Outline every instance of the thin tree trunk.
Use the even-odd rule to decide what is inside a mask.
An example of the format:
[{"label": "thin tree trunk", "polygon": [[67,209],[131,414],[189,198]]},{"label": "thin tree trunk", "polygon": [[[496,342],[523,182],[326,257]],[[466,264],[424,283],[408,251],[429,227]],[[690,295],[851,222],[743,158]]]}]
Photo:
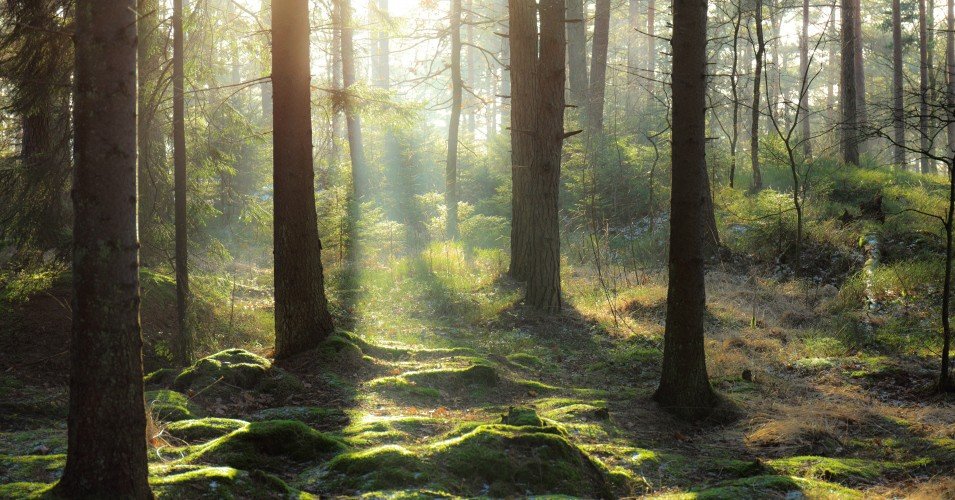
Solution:
[{"label": "thin tree trunk", "polygon": [[593,42],[592,47],[588,111],[589,115],[588,124],[588,133],[590,141],[596,140],[603,131],[603,117],[606,83],[607,62],[609,42],[610,7],[610,0],[596,0]]},{"label": "thin tree trunk", "polygon": [[947,76],[946,81],[946,109],[949,114],[947,128],[949,155],[945,156],[951,156],[955,151],[955,0],[948,0],[947,5],[946,55],[946,72]]},{"label": "thin tree trunk", "polygon": [[[477,67],[475,63],[474,17],[473,15],[474,9],[473,0],[466,0],[466,4],[464,10],[465,39],[467,46],[465,50],[465,83],[472,92],[475,92],[477,77]],[[476,130],[476,107],[473,96],[468,98],[468,105],[466,110],[466,126],[469,137],[474,138]]]},{"label": "thin tree trunk", "polygon": [[938,392],[949,392],[955,390],[951,376],[950,359],[951,338],[950,311],[953,245],[953,232],[955,232],[955,162],[948,164],[949,194],[947,217],[945,221],[946,243],[946,257],[942,301],[942,311],[943,341],[941,357],[940,375],[938,387]]},{"label": "thin tree trunk", "polygon": [[[357,82],[356,76],[354,42],[354,30],[350,0],[334,0],[333,8],[337,7],[335,18],[340,22],[343,90],[342,102],[345,116],[351,163],[351,167],[353,198],[352,209],[357,211],[357,205],[368,195],[369,183],[367,168],[365,162],[360,118],[355,102],[354,87]],[[353,216],[358,214],[353,212]]]},{"label": "thin tree trunk", "polygon": [[843,159],[846,164],[859,165],[859,127],[857,111],[858,100],[857,95],[856,63],[855,58],[857,38],[855,33],[856,21],[855,0],[841,0],[842,12],[841,25],[842,23],[841,36],[842,41],[841,60],[840,99],[842,111],[841,135]]},{"label": "thin tree trunk", "polygon": [[137,225],[137,17],[135,0],[104,2],[100,0],[77,0],[75,24],[74,169],[73,200],[75,219],[73,235],[73,321],[70,342],[70,394],[66,467],[52,494],[59,498],[152,498],[147,479],[146,418],[144,402],[141,330],[139,316],[139,243]]},{"label": "thin tree trunk", "polygon": [[183,17],[183,0],[173,0],[173,138],[175,209],[175,249],[178,333],[175,352],[180,366],[187,366],[192,363],[193,341],[189,323],[189,309],[190,301],[188,259],[187,181],[185,127],[184,120],[184,48]]},{"label": "thin tree trunk", "polygon": [[811,137],[811,128],[808,97],[809,93],[809,55],[808,51],[809,39],[809,32],[810,0],[803,0],[802,13],[802,31],[800,41],[800,72],[801,80],[805,82],[806,88],[801,89],[800,103],[802,126],[802,138],[803,154],[807,160],[812,156]]},{"label": "thin tree trunk", "polygon": [[631,94],[639,83],[639,75],[638,71],[640,63],[639,58],[640,49],[639,42],[638,30],[640,30],[640,2],[637,0],[629,0],[628,9],[627,55],[627,78],[628,92]]},{"label": "thin tree trunk", "polygon": [[901,19],[901,13],[900,0],[892,0],[892,25],[893,47],[893,108],[894,140],[895,144],[893,158],[897,168],[904,169],[905,165],[905,133],[903,87],[903,76],[904,66],[902,50]]},{"label": "thin tree trunk", "polygon": [[[860,131],[867,125],[867,118],[865,68],[863,51],[862,34],[862,21],[861,0],[854,0],[854,14],[853,19],[855,24],[853,32],[855,39],[853,47],[854,52],[857,108],[857,125]],[[865,152],[865,142],[861,135],[859,138],[860,142],[859,147],[861,152]]]},{"label": "thin tree trunk", "polygon": [[647,65],[647,71],[650,82],[649,89],[655,88],[654,81],[656,77],[656,62],[657,54],[655,28],[656,4],[655,0],[648,0],[647,17],[648,58]]},{"label": "thin tree trunk", "polygon": [[762,180],[759,159],[759,132],[760,104],[761,94],[760,90],[765,50],[765,43],[762,25],[762,11],[763,5],[762,0],[756,0],[755,11],[755,21],[757,37],[756,44],[755,62],[756,66],[754,73],[752,115],[750,136],[751,158],[753,177],[752,189],[757,190],[762,189]]},{"label": "thin tree trunk", "polygon": [[274,92],[273,159],[275,322],[275,358],[285,358],[315,347],[332,333],[333,325],[325,294],[320,241],[317,230],[310,107],[309,23],[308,0],[272,0],[272,76]]},{"label": "thin tree trunk", "polygon": [[461,32],[462,13],[461,0],[451,0],[450,21],[451,49],[451,71],[452,93],[451,114],[449,126],[447,153],[445,201],[447,213],[446,229],[448,238],[453,239],[458,237],[457,155],[462,107],[462,90],[463,84],[461,70]]},{"label": "thin tree trunk", "polygon": [[732,62],[730,79],[732,98],[733,120],[730,141],[731,162],[729,176],[729,184],[731,188],[735,187],[735,180],[739,137],[740,113],[739,64],[739,54],[738,50],[740,30],[742,23],[742,8],[740,4],[736,4],[736,16],[734,20],[732,43]]},{"label": "thin tree trunk", "polygon": [[583,118],[587,116],[586,109],[588,102],[587,96],[589,79],[587,70],[586,37],[587,26],[583,0],[566,0],[567,32],[567,46],[570,95],[571,103],[581,108],[580,116]]},{"label": "thin tree trunk", "polygon": [[919,51],[920,55],[919,74],[919,98],[920,102],[919,121],[920,150],[922,153],[920,159],[920,171],[924,174],[934,173],[934,167],[930,158],[932,143],[929,133],[929,111],[928,107],[929,93],[929,53],[930,43],[928,39],[928,28],[926,6],[926,0],[919,0],[918,6],[919,12]]},{"label": "thin tree trunk", "polygon": [[706,20],[707,4],[706,0],[674,0],[673,8],[672,133],[672,170],[669,275],[663,363],[660,384],[653,397],[662,407],[684,418],[696,419],[707,415],[718,401],[709,383],[705,361],[704,336],[705,291],[702,234],[704,212],[705,142]]}]

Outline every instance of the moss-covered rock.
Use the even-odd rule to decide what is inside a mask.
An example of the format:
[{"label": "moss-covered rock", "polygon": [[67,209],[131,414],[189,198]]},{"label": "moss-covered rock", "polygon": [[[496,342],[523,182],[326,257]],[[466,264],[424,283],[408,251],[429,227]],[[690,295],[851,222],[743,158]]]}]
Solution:
[{"label": "moss-covered rock", "polygon": [[169,388],[173,385],[180,372],[179,370],[172,368],[162,368],[149,373],[144,378],[144,382],[146,386],[153,387],[162,387]]},{"label": "moss-covered rock", "polygon": [[607,470],[560,434],[541,432],[536,428],[501,425],[483,425],[461,436],[437,443],[431,447],[430,463],[454,477],[453,482],[465,485],[463,493],[485,492],[492,496],[506,496],[536,494],[567,494],[591,498],[612,496]]},{"label": "moss-covered rock", "polygon": [[286,406],[265,409],[255,412],[250,416],[250,420],[254,421],[277,420],[295,420],[300,421],[316,429],[322,429],[339,428],[347,423],[348,417],[342,410],[333,408],[312,407],[298,406]]},{"label": "moss-covered rock", "polygon": [[406,379],[420,386],[432,387],[465,386],[493,387],[498,385],[500,378],[496,369],[488,364],[476,364],[460,369],[445,369],[414,372],[403,375]]},{"label": "moss-covered rock", "polygon": [[539,416],[535,410],[530,408],[520,407],[516,408],[512,407],[502,417],[501,422],[504,424],[514,426],[527,426],[542,427],[545,425],[543,420]]},{"label": "moss-covered rock", "polygon": [[391,489],[397,485],[408,487],[423,485],[427,479],[424,474],[427,465],[414,453],[400,446],[388,445],[357,452],[341,454],[328,463],[327,475],[323,476],[323,480],[336,484],[338,488],[361,491]]},{"label": "moss-covered rock", "polygon": [[406,441],[413,441],[419,438],[436,434],[440,428],[445,427],[445,423],[437,419],[426,417],[416,416],[382,417],[369,415],[343,429],[349,443],[358,446],[370,446]]},{"label": "moss-covered rock", "polygon": [[182,420],[195,419],[202,416],[203,412],[199,407],[191,402],[185,395],[178,392],[164,389],[145,392],[145,398],[146,404],[155,419],[160,421],[169,422]]},{"label": "moss-covered rock", "polygon": [[774,498],[813,498],[846,499],[863,498],[861,492],[823,481],[819,481],[787,476],[769,475],[760,475],[721,483],[715,486],[687,493],[669,494],[654,498],[679,499],[751,499]]},{"label": "moss-covered rock", "polygon": [[186,458],[186,462],[197,462],[215,464],[223,464],[242,469],[252,469],[275,470],[290,462],[303,462],[321,459],[344,449],[344,444],[337,439],[315,430],[298,421],[282,420],[254,422],[208,443],[196,452]]},{"label": "moss-covered rock", "polygon": [[301,494],[277,477],[260,471],[245,471],[227,467],[174,466],[151,476],[149,481],[156,498],[183,499],[202,499],[211,498],[222,499],[245,498],[304,498]]},{"label": "moss-covered rock", "polygon": [[201,359],[191,366],[181,371],[172,382],[172,387],[178,391],[211,396],[220,396],[238,389],[253,390],[267,393],[279,398],[285,398],[302,390],[303,386],[300,380],[285,371],[273,366],[268,359],[242,349],[228,349]]},{"label": "moss-covered rock", "polygon": [[164,432],[174,438],[190,443],[202,442],[217,438],[241,428],[249,423],[241,420],[223,418],[209,417],[208,418],[184,420],[169,423],[165,427]]}]

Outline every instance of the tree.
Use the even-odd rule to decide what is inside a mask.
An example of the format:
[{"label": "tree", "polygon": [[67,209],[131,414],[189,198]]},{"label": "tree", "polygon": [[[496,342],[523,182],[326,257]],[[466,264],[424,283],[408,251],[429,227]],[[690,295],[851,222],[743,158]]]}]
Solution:
[{"label": "tree", "polygon": [[447,236],[452,239],[457,238],[458,234],[458,211],[457,170],[459,131],[461,118],[463,90],[463,83],[461,71],[461,27],[462,15],[461,0],[451,0],[450,21],[451,49],[451,74],[452,92],[451,113],[449,125],[446,172],[446,186],[445,199],[447,210]]},{"label": "tree", "polygon": [[[587,26],[583,0],[566,0],[567,28],[567,44],[569,80],[569,91],[572,104],[586,109],[588,101],[587,93],[589,80],[587,68],[586,41]],[[586,119],[586,113],[580,115]]]},{"label": "tree", "polygon": [[755,65],[753,89],[753,98],[750,143],[751,141],[751,159],[753,174],[753,190],[762,190],[762,180],[759,159],[759,129],[760,105],[761,94],[760,89],[764,63],[765,45],[762,23],[762,0],[756,0],[755,11],[755,20],[757,37],[756,42]]},{"label": "tree", "polygon": [[946,107],[950,116],[945,117],[948,123],[947,128],[948,144],[949,150],[955,154],[955,119],[951,118],[955,115],[955,0],[948,0],[947,5],[946,55]]},{"label": "tree", "polygon": [[739,85],[740,81],[739,68],[739,36],[743,18],[743,10],[740,3],[734,3],[735,15],[733,19],[732,54],[732,60],[730,76],[732,103],[732,127],[730,135],[730,147],[731,163],[729,175],[729,184],[731,188],[735,187],[735,181],[737,162],[737,155],[739,142],[740,114],[740,92]]},{"label": "tree", "polygon": [[587,121],[588,135],[588,141],[593,142],[603,131],[603,118],[609,41],[610,21],[610,0],[596,0],[594,27],[590,75],[589,100],[587,107],[588,117]]},{"label": "tree", "polygon": [[856,25],[855,18],[857,14],[855,0],[841,0],[842,15],[841,22],[841,58],[840,101],[842,111],[841,124],[841,145],[843,160],[846,164],[859,164],[859,121],[857,111],[857,82],[856,73],[857,67],[855,54],[856,50],[857,37],[855,33]]},{"label": "tree", "polygon": [[353,199],[352,206],[352,218],[357,217],[358,204],[364,197],[368,195],[369,181],[365,163],[360,117],[356,108],[355,86],[357,82],[355,65],[354,30],[350,0],[334,0],[333,5],[333,23],[337,22],[339,27],[341,55],[343,92],[337,97],[344,110],[351,163]]},{"label": "tree", "polygon": [[188,237],[187,204],[186,193],[187,189],[186,148],[184,116],[184,50],[183,17],[183,0],[174,0],[173,9],[173,126],[174,172],[175,196],[175,260],[177,303],[178,337],[175,350],[178,363],[183,367],[192,363],[192,337],[189,325],[189,306]]},{"label": "tree", "polygon": [[[808,47],[809,33],[810,0],[803,0],[802,11],[802,30],[800,40],[800,78],[805,82],[809,82],[808,74],[809,70],[809,51]],[[799,109],[802,116],[802,131],[801,129],[804,157],[809,158],[812,154],[811,141],[809,140],[811,136],[811,129],[808,97],[809,91],[800,93]]]},{"label": "tree", "polygon": [[660,384],[653,398],[664,408],[683,418],[696,419],[704,416],[719,403],[707,376],[704,344],[705,283],[704,278],[703,237],[705,161],[705,102],[707,23],[707,0],[673,0],[672,66],[672,172],[669,271],[663,362]]},{"label": "tree", "polygon": [[70,391],[67,464],[53,494],[69,498],[152,498],[147,481],[146,427],[142,359],[142,339],[139,316],[139,244],[137,226],[137,17],[135,0],[117,1],[77,0],[75,26],[74,174],[73,205],[75,217],[73,236],[73,319],[70,343]]},{"label": "tree", "polygon": [[918,128],[920,139],[920,171],[924,174],[934,172],[934,166],[930,157],[932,142],[929,132],[929,55],[930,43],[927,36],[926,0],[919,0],[918,4],[919,30],[919,95],[920,107]]},{"label": "tree", "polygon": [[521,0],[508,0],[508,5],[511,102],[512,221],[511,226],[509,276],[520,281],[526,281],[529,275],[530,255],[530,237],[529,202],[527,198],[530,166],[534,160],[536,144],[537,108],[535,101],[538,96],[538,80],[535,76],[537,62],[538,40],[536,14],[533,3]]},{"label": "tree", "polygon": [[900,0],[892,0],[892,26],[893,48],[893,116],[895,144],[893,158],[897,168],[904,168],[905,162],[905,151],[904,147],[905,139],[904,107],[903,90],[903,76],[904,64],[902,55],[901,14]]},{"label": "tree", "polygon": [[274,254],[276,358],[285,358],[316,346],[334,331],[332,319],[327,306],[321,257],[321,244],[317,230],[311,128],[308,1],[304,0],[273,0],[272,7],[273,157]]}]

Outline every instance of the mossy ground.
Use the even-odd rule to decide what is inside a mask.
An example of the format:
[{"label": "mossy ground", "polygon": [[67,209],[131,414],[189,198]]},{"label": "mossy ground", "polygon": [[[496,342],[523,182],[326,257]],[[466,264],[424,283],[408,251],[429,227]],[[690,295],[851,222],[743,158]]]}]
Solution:
[{"label": "mossy ground", "polygon": [[[438,244],[417,255],[371,256],[360,272],[330,265],[331,302],[340,306],[339,333],[317,350],[272,366],[262,349],[220,352],[184,371],[161,371],[150,377],[154,415],[164,440],[152,450],[151,482],[158,496],[170,498],[341,495],[375,498],[431,498],[456,495],[497,497],[560,494],[588,497],[642,495],[676,498],[850,498],[923,494],[931,499],[951,490],[955,460],[955,402],[928,393],[935,360],[902,323],[886,320],[873,337],[856,329],[861,292],[852,277],[835,285],[776,277],[766,269],[739,271],[735,262],[708,273],[707,355],[712,384],[741,410],[739,420],[717,425],[679,422],[651,403],[661,359],[665,274],[611,266],[604,269],[604,280],[614,280],[611,294],[584,264],[570,259],[564,270],[567,303],[558,318],[542,316],[520,306],[520,288],[504,277],[506,259],[501,252]],[[22,411],[26,418],[0,418],[0,497],[29,496],[56,480],[66,446],[62,407],[36,405]],[[877,278],[878,293],[905,314],[921,314],[937,296],[913,285],[903,300],[890,268]],[[39,398],[46,391],[16,374],[0,379],[0,405],[14,405],[16,394]],[[811,233],[808,237],[853,249],[861,227],[831,234]],[[926,279],[937,270],[897,264]],[[738,238],[757,238],[756,228]]]}]

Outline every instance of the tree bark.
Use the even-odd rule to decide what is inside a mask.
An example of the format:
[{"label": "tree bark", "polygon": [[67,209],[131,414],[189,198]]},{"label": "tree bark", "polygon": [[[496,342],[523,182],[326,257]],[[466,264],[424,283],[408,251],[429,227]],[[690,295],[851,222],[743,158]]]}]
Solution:
[{"label": "tree bark", "polygon": [[70,343],[70,404],[68,422],[68,448],[66,468],[53,493],[66,498],[152,498],[147,479],[146,421],[142,364],[142,340],[139,316],[139,245],[137,225],[137,36],[136,1],[77,0],[75,24],[74,177],[73,202],[75,217],[73,237],[73,319]]},{"label": "tree bark", "polygon": [[760,91],[764,60],[765,48],[765,43],[762,25],[762,0],[756,0],[754,14],[757,35],[755,59],[756,67],[754,73],[752,116],[750,138],[752,172],[753,172],[752,188],[757,191],[763,188],[759,158],[759,127],[761,91]]},{"label": "tree bark", "polygon": [[327,306],[321,257],[321,244],[317,230],[311,127],[308,0],[272,0],[272,76],[274,93],[273,152],[273,169],[274,237],[276,358],[285,358],[316,346],[333,332],[332,319]]},{"label": "tree bark", "polygon": [[183,0],[174,0],[173,7],[173,129],[175,216],[175,266],[176,276],[178,335],[175,348],[177,360],[180,366],[189,366],[192,362],[193,340],[189,325],[189,307],[190,301],[188,259],[187,182],[185,129],[184,120],[184,44],[183,21]]},{"label": "tree bark", "polygon": [[606,85],[607,60],[608,56],[610,13],[610,0],[596,0],[594,31],[592,46],[588,111],[588,133],[590,141],[597,139],[603,131],[603,115]]},{"label": "tree bark", "polygon": [[955,0],[948,0],[947,5],[946,55],[946,109],[948,113],[947,135],[948,140],[949,156],[955,153]]},{"label": "tree bark", "polygon": [[531,242],[531,263],[526,292],[526,303],[536,309],[551,313],[558,312],[561,306],[559,220],[559,184],[561,165],[561,154],[564,131],[566,40],[564,26],[564,0],[540,0],[540,53],[537,65],[538,91],[536,139],[538,143],[529,181],[531,185],[530,216],[532,231]]},{"label": "tree bark", "polygon": [[805,88],[800,89],[800,113],[802,122],[801,125],[801,138],[803,149],[803,154],[807,160],[812,156],[811,137],[811,127],[809,111],[809,99],[808,101],[809,90],[808,86],[810,81],[809,75],[809,32],[810,0],[803,0],[802,11],[802,29],[800,41],[800,73],[801,81],[805,82]]},{"label": "tree bark", "polygon": [[842,44],[841,57],[840,100],[842,112],[841,136],[843,159],[846,164],[859,165],[859,127],[857,111],[858,100],[857,93],[856,62],[855,58],[857,38],[855,33],[856,25],[855,18],[857,14],[855,10],[855,0],[841,0],[841,38]]},{"label": "tree bark", "polygon": [[894,140],[895,144],[893,158],[897,168],[905,168],[905,133],[904,112],[903,79],[904,63],[902,49],[901,16],[900,0],[892,0],[892,26],[893,48],[893,108]]},{"label": "tree bark", "polygon": [[729,176],[729,184],[731,188],[735,187],[735,181],[737,162],[737,156],[739,140],[740,113],[739,64],[739,53],[738,48],[740,31],[742,24],[743,12],[740,4],[736,4],[736,17],[734,18],[732,44],[732,61],[730,79],[732,99],[732,126],[730,140],[730,146],[731,162]]},{"label": "tree bark", "polygon": [[[855,39],[853,47],[855,64],[856,93],[857,105],[857,125],[861,131],[865,126],[867,122],[866,92],[865,69],[862,38],[862,21],[861,0],[854,0],[854,9],[853,16],[854,26],[853,35]],[[859,147],[861,153],[865,150],[865,142],[861,134],[859,138],[860,142]]]},{"label": "tree bark", "polygon": [[660,384],[653,397],[662,407],[684,418],[694,419],[703,417],[718,403],[708,380],[704,344],[705,285],[704,280],[703,237],[705,158],[705,102],[707,23],[707,2],[703,0],[673,0],[672,71],[672,170],[669,275],[663,363]]},{"label": "tree bark", "polygon": [[922,153],[920,159],[920,171],[924,174],[934,173],[933,163],[930,158],[932,143],[929,133],[929,110],[928,106],[929,100],[929,53],[930,43],[928,39],[928,28],[926,6],[926,0],[919,0],[918,6],[919,12],[919,51],[920,55],[919,74],[919,98],[920,102],[919,121],[920,150]]},{"label": "tree bark", "polygon": [[580,116],[585,118],[588,101],[587,97],[589,82],[587,66],[586,41],[587,26],[583,0],[566,0],[567,28],[567,46],[570,95],[571,103],[581,108]]},{"label": "tree bark", "polygon": [[451,73],[452,93],[451,112],[448,137],[446,173],[446,185],[445,198],[447,214],[446,229],[448,238],[455,240],[458,236],[458,212],[457,169],[459,132],[462,110],[463,84],[461,68],[461,54],[462,50],[461,37],[462,8],[460,0],[451,0],[450,21],[451,49]]},{"label": "tree bark", "polygon": [[368,173],[365,161],[360,117],[355,104],[354,86],[357,82],[356,76],[354,42],[354,30],[350,0],[334,0],[333,5],[337,15],[332,16],[340,22],[341,44],[341,54],[343,89],[341,99],[345,116],[351,163],[351,167],[353,198],[353,211],[357,209],[357,204],[366,197],[369,187]]},{"label": "tree bark", "polygon": [[510,256],[509,275],[518,281],[526,281],[530,273],[530,244],[531,222],[529,216],[530,205],[529,196],[530,168],[535,160],[537,116],[538,79],[536,75],[537,68],[538,38],[536,11],[535,5],[525,0],[509,0],[509,37],[510,59],[511,108],[512,203],[511,248]]}]

